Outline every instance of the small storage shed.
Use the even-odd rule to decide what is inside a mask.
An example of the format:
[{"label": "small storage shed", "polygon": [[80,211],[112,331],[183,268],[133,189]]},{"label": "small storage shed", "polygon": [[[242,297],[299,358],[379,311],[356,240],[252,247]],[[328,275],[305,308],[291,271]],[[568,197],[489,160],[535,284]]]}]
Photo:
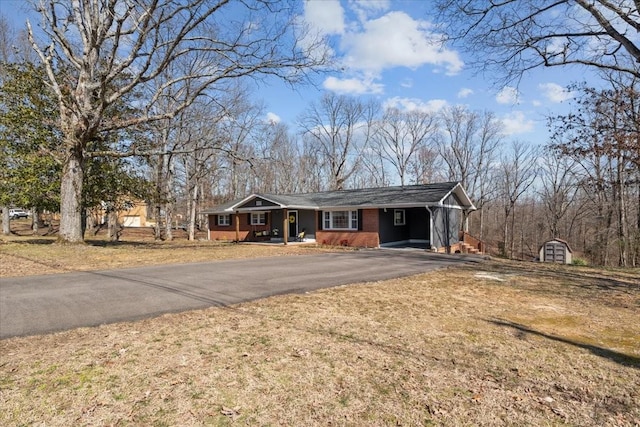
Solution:
[{"label": "small storage shed", "polygon": [[566,264],[572,264],[572,251],[567,242],[561,239],[555,238],[554,239],[544,242],[539,250],[539,260],[542,262],[552,262]]}]

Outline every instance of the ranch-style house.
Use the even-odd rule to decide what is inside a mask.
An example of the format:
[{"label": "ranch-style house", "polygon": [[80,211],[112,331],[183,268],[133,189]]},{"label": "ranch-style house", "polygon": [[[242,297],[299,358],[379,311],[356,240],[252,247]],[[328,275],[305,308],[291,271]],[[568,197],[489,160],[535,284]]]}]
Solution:
[{"label": "ranch-style house", "polygon": [[423,245],[430,250],[472,252],[481,251],[481,243],[460,232],[463,218],[476,209],[460,182],[445,182],[432,184],[332,191],[298,194],[255,194],[214,207],[202,212],[208,215],[208,238],[212,240],[290,242],[298,240],[313,241],[323,244],[374,248],[378,247],[406,245]]}]

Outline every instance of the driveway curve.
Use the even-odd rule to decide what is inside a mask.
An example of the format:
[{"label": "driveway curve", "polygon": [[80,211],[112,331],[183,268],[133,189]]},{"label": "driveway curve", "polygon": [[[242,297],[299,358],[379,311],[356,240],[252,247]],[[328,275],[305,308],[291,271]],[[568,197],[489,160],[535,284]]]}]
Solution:
[{"label": "driveway curve", "polygon": [[451,265],[480,262],[480,258],[474,256],[433,254],[418,250],[389,250],[379,249],[297,256],[288,256],[157,266],[0,279],[0,339],[18,336],[25,336],[150,317],[166,313],[234,304],[280,294],[297,293],[352,283],[383,280],[416,274]]}]

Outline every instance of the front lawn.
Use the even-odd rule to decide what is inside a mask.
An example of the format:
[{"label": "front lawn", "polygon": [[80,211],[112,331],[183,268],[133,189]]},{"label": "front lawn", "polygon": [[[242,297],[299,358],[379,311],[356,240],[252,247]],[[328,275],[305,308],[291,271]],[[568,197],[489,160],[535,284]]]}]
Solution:
[{"label": "front lawn", "polygon": [[0,342],[0,425],[265,425],[318,426],[335,425],[365,426],[387,425],[519,425],[634,426],[640,422],[640,289],[639,272],[495,261],[480,266],[482,272],[468,268],[449,269],[396,280],[351,285],[300,295],[279,296],[247,304],[168,315],[142,321],[86,328],[44,336],[8,339]]}]

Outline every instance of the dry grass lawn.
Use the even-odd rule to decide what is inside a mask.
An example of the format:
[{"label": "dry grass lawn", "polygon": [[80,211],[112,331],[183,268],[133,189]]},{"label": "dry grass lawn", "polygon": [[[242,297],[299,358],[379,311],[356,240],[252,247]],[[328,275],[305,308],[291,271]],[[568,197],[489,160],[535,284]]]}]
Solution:
[{"label": "dry grass lawn", "polygon": [[85,245],[71,245],[57,244],[55,235],[49,236],[14,235],[0,238],[0,277],[6,277],[41,274],[51,274],[75,271],[82,271],[175,263],[201,262],[227,259],[306,254],[320,249],[303,245],[271,245],[267,246],[238,244],[201,240],[189,242],[185,237],[170,241],[153,241],[151,229],[136,232],[135,229],[127,229],[123,241],[113,243],[107,241],[103,235],[86,239]]},{"label": "dry grass lawn", "polygon": [[[173,425],[408,426],[425,425],[640,426],[640,272],[491,261],[481,266],[482,271],[461,267],[390,281],[357,284],[300,295],[280,296],[226,308],[213,308],[145,320],[0,341],[0,425],[95,426]],[[20,260],[31,257],[5,242],[0,248],[4,265],[7,256]],[[188,247],[165,250],[191,260],[195,253],[219,248]],[[43,265],[59,263],[42,248]],[[164,251],[147,248],[153,258]],[[77,248],[62,248],[69,257]]]}]

